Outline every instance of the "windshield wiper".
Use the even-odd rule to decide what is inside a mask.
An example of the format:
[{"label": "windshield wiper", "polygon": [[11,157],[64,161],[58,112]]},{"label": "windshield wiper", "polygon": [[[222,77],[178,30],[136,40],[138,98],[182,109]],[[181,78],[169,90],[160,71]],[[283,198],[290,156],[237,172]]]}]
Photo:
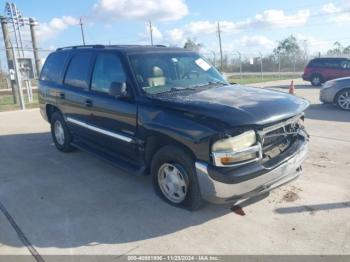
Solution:
[{"label": "windshield wiper", "polygon": [[195,85],[195,87],[199,88],[201,87],[212,86],[216,85],[215,86],[219,85],[221,86],[228,85],[228,83],[221,81],[209,81],[208,83],[200,85]]},{"label": "windshield wiper", "polygon": [[190,90],[195,90],[195,88],[193,87],[171,87],[170,91],[175,91]]}]

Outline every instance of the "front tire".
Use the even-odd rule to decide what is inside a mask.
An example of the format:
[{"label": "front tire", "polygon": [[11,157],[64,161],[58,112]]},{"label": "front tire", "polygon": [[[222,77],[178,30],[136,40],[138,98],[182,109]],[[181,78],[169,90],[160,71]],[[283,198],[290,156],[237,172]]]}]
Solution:
[{"label": "front tire", "polygon": [[52,114],[51,121],[51,132],[54,143],[56,147],[59,151],[66,152],[70,152],[74,150],[75,149],[71,144],[73,138],[62,115],[60,112],[57,111]]},{"label": "front tire", "polygon": [[192,156],[184,150],[178,147],[169,145],[162,148],[154,155],[151,166],[151,173],[155,192],[166,202],[174,206],[179,207],[186,208],[190,210],[196,210],[200,208],[203,203],[197,178],[194,165],[194,160]]},{"label": "front tire", "polygon": [[336,97],[335,101],[338,107],[343,110],[350,111],[350,89],[346,89],[339,92]]}]

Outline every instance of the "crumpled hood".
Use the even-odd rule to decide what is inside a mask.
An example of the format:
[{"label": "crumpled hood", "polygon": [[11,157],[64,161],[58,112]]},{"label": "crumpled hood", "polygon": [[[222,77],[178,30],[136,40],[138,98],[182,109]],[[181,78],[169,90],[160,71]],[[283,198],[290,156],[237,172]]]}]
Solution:
[{"label": "crumpled hood", "polygon": [[219,120],[233,127],[237,126],[252,125],[263,125],[279,121],[296,115],[301,113],[307,108],[309,104],[306,100],[281,92],[258,88],[249,87],[237,85],[229,85],[220,87],[207,89],[203,91],[183,94],[182,92],[174,93],[164,96],[157,97],[157,100],[162,103],[162,106],[178,110],[189,112]]}]

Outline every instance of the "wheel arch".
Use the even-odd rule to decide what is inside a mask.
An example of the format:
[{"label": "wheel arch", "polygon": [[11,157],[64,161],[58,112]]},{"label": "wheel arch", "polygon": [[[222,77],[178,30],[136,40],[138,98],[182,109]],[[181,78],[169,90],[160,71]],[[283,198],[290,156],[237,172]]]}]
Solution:
[{"label": "wheel arch", "polygon": [[155,154],[162,148],[166,146],[174,146],[179,148],[183,150],[193,157],[193,159],[196,159],[196,156],[192,149],[186,145],[180,142],[175,139],[163,134],[151,134],[147,137],[145,145],[145,153],[144,158],[145,156],[146,170],[147,174],[149,173],[152,161]]},{"label": "wheel arch", "polygon": [[51,104],[47,104],[45,107],[45,110],[48,122],[51,122],[51,118],[54,112],[61,112],[59,108],[56,106]]}]

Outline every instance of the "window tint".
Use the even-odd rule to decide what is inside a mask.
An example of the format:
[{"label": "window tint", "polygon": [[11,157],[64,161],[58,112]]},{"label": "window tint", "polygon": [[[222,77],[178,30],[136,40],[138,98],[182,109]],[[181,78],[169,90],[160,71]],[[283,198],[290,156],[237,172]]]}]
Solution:
[{"label": "window tint", "polygon": [[73,57],[69,64],[66,75],[65,80],[65,84],[66,84],[77,87],[87,89],[89,84],[89,69],[92,56],[91,54],[83,53],[82,54],[78,54]]},{"label": "window tint", "polygon": [[121,83],[126,82],[126,75],[120,60],[118,56],[111,54],[101,54],[98,55],[94,69],[91,87],[91,90],[108,93],[112,82],[116,82]]},{"label": "window tint", "polygon": [[341,67],[340,60],[338,59],[316,59],[312,61],[311,61],[310,65],[311,67],[328,68],[339,68]]},{"label": "window tint", "polygon": [[68,53],[57,52],[53,53],[48,56],[41,72],[40,79],[43,80],[47,81],[58,82],[62,81],[62,75],[67,57],[68,57]]}]

